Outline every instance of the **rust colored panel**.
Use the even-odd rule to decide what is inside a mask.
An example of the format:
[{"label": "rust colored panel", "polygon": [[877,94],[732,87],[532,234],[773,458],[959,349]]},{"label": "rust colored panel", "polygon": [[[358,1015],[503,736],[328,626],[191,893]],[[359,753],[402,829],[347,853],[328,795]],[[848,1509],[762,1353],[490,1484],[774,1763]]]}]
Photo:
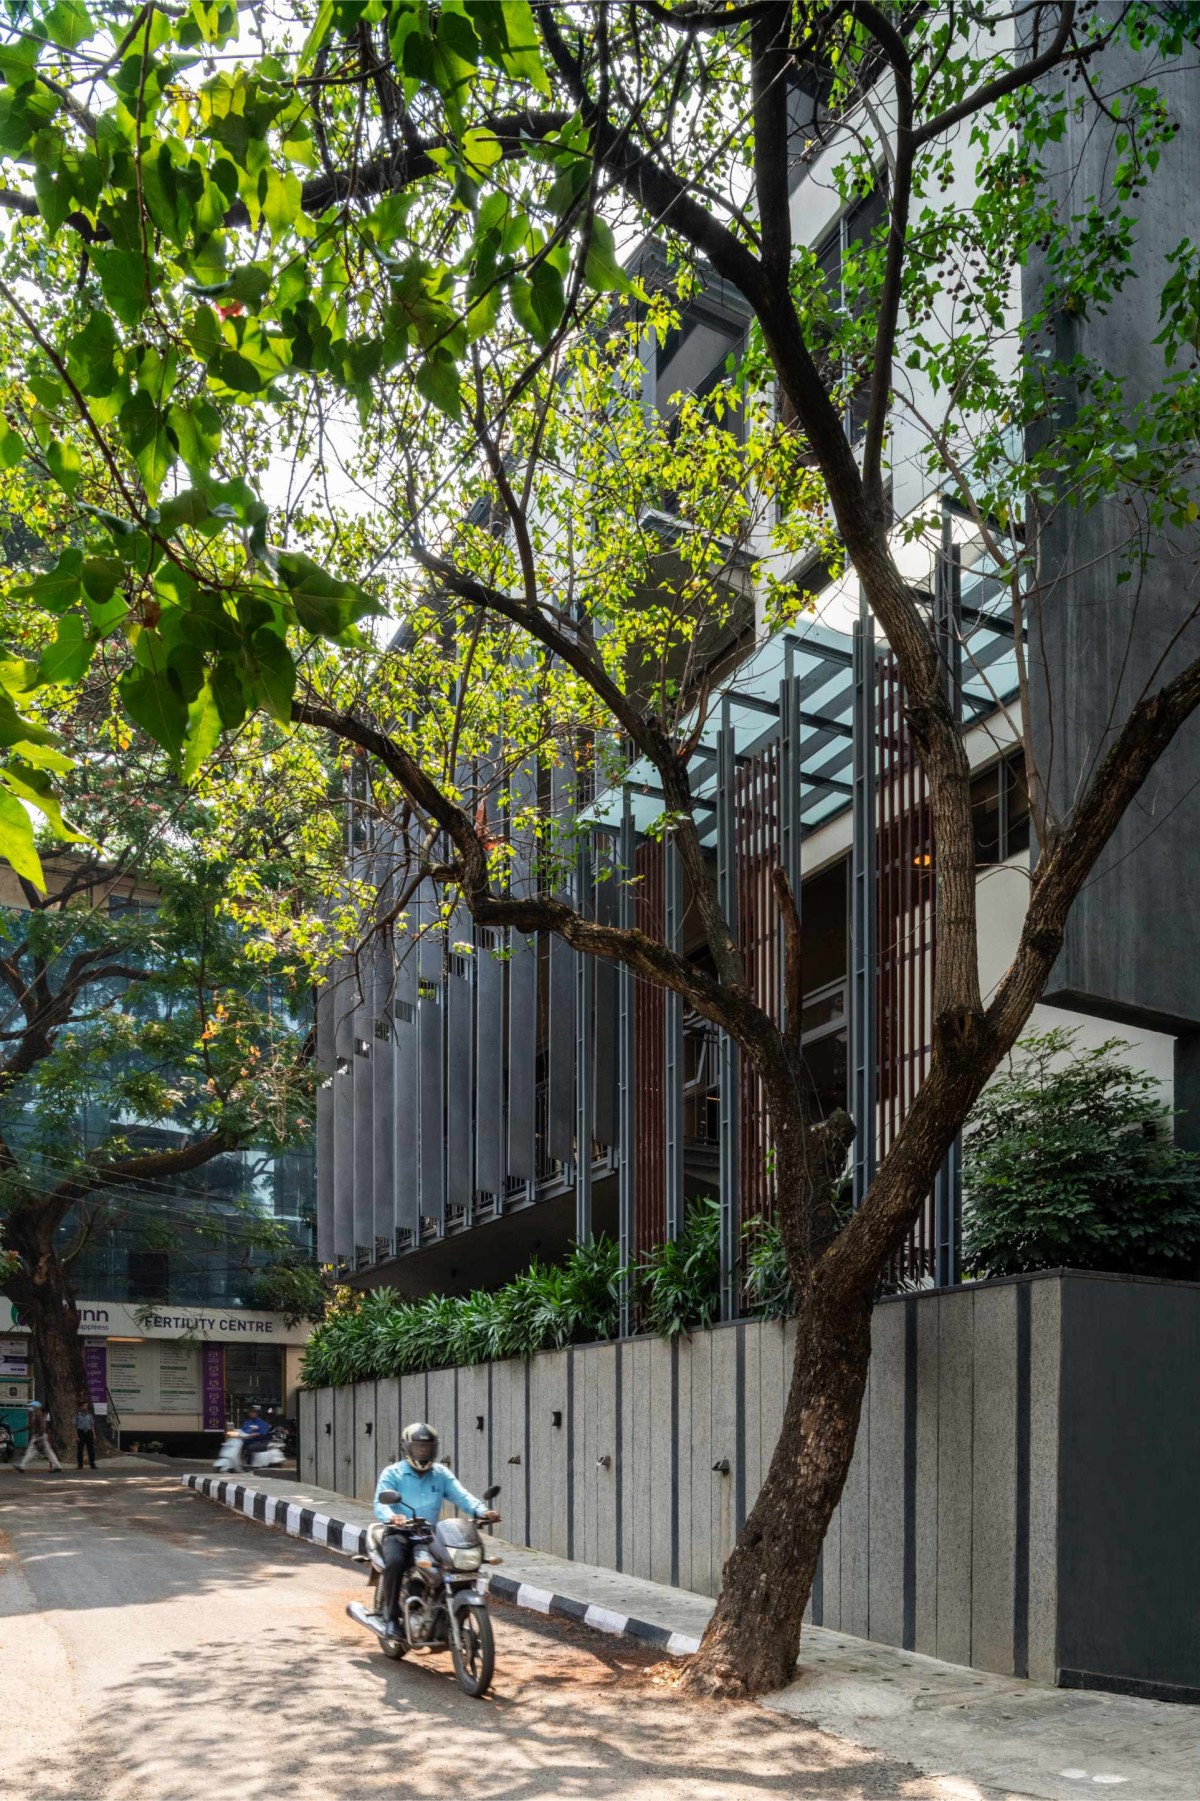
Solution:
[{"label": "rust colored panel", "polygon": [[[666,1235],[665,993],[661,987],[634,976],[634,1179],[632,1245],[635,1256],[662,1243]],[[638,845],[635,861],[634,925],[649,936],[662,939],[665,929],[665,861],[662,843],[647,839]]]}]

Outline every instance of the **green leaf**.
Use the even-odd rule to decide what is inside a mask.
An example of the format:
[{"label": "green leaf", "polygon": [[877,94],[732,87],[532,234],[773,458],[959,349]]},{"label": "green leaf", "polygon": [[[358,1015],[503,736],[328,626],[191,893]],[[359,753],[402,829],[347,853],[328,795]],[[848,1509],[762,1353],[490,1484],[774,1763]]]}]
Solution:
[{"label": "green leaf", "polygon": [[46,448],[46,463],[54,479],[69,497],[74,496],[82,474],[82,461],[78,451],[70,443],[52,438]]},{"label": "green leaf", "polygon": [[88,667],[95,649],[95,640],[87,636],[83,618],[77,614],[69,614],[60,620],[55,641],[42,653],[37,670],[35,685],[60,684],[74,684],[80,680]]},{"label": "green leaf", "polygon": [[292,698],[295,690],[296,674],[295,664],[282,635],[265,627],[255,633],[252,643],[254,669],[261,691],[262,702],[270,714],[282,723],[290,723]]},{"label": "green leaf", "polygon": [[44,17],[43,22],[50,42],[60,49],[73,50],[94,32],[95,28],[87,9],[81,0],[56,0],[55,4]]},{"label": "green leaf", "polygon": [[300,54],[300,65],[305,68],[324,42],[330,31],[334,13],[333,0],[322,0],[315,20]]},{"label": "green leaf", "polygon": [[415,385],[420,393],[441,411],[460,423],[463,415],[458,365],[453,358],[435,351],[417,368],[414,378]]},{"label": "green leaf", "polygon": [[15,467],[25,456],[25,446],[20,434],[11,428],[4,420],[0,418],[0,469],[9,469]]},{"label": "green leaf", "polygon": [[179,756],[188,727],[188,710],[176,683],[167,671],[140,667],[124,675],[119,685],[121,698],[129,717],[176,760]]},{"label": "green leaf", "polygon": [[92,312],[87,325],[70,339],[66,353],[67,366],[72,378],[90,400],[109,395],[121,377],[116,355],[118,348],[116,333],[109,313],[99,308]]},{"label": "green leaf", "polygon": [[170,535],[184,526],[198,526],[210,518],[210,506],[208,498],[200,488],[190,487],[184,489],[161,504],[159,511],[159,523],[164,532]]},{"label": "green leaf", "polygon": [[92,257],[106,302],[118,319],[127,325],[134,326],[140,321],[146,309],[157,278],[153,265],[148,269],[139,251],[118,249],[106,246],[92,246]]},{"label": "green leaf", "polygon": [[52,613],[61,614],[80,599],[82,590],[83,550],[73,547],[63,552],[52,569],[14,587],[12,591],[16,597],[32,599]]},{"label": "green leaf", "polygon": [[261,370],[246,357],[231,349],[224,349],[216,354],[209,362],[209,373],[233,393],[257,394],[268,386],[271,375]]},{"label": "green leaf", "polygon": [[0,788],[0,856],[21,876],[30,881],[44,894],[46,886],[40,860],[34,847],[33,826],[27,810],[15,796],[5,788]]},{"label": "green leaf", "polygon": [[[197,306],[188,319],[184,328],[184,335],[199,359],[205,363],[227,346],[219,319],[211,306],[203,304]],[[220,285],[222,293],[226,291],[231,284],[224,279]]]},{"label": "green leaf", "polygon": [[142,388],[121,409],[119,420],[120,432],[137,465],[150,500],[155,503],[175,458],[175,451],[167,430],[167,415],[156,407],[150,393]]},{"label": "green leaf", "polygon": [[561,274],[553,264],[544,259],[534,265],[529,277],[516,274],[511,280],[509,290],[513,311],[519,323],[540,347],[546,347],[562,320],[565,308],[565,296]]},{"label": "green leaf", "polygon": [[315,635],[336,639],[359,618],[385,610],[358,586],[340,580],[322,569],[304,553],[284,551],[277,554],[276,565],[281,580],[288,591],[298,620],[303,629]]},{"label": "green leaf", "polygon": [[237,667],[231,658],[222,656],[218,661],[210,679],[211,688],[223,727],[227,730],[234,730],[246,716],[247,707],[243,684]]},{"label": "green leaf", "polygon": [[52,736],[47,729],[26,718],[19,713],[10,695],[0,690],[0,744],[7,747],[47,744]]},{"label": "green leaf", "polygon": [[[474,81],[480,53],[480,43],[473,26],[462,7],[462,0],[443,0],[437,16],[433,47],[433,78],[442,95],[449,116],[457,131],[461,128],[463,103]],[[405,50],[411,49],[411,39]]]},{"label": "green leaf", "polygon": [[14,795],[33,804],[50,823],[58,839],[69,842],[78,842],[81,835],[69,829],[63,819],[60,803],[50,776],[45,770],[33,766],[25,758],[0,766],[0,776]]},{"label": "green leaf", "polygon": [[207,399],[192,397],[184,404],[171,405],[167,415],[168,429],[182,461],[193,476],[203,476],[209,469],[221,444],[221,418],[216,408]]},{"label": "green leaf", "polygon": [[479,36],[485,55],[513,78],[527,81],[539,92],[546,96],[551,94],[551,84],[541,56],[541,42],[528,0],[466,0],[466,9]]},{"label": "green leaf", "polygon": [[188,725],[183,764],[184,781],[192,783],[206,760],[212,753],[220,739],[222,731],[221,716],[210,685],[207,680],[188,710]]},{"label": "green leaf", "polygon": [[618,263],[612,230],[606,221],[598,215],[593,218],[592,231],[584,270],[586,284],[598,293],[614,292],[625,294],[632,292],[632,283]]},{"label": "green leaf", "polygon": [[109,600],[118,586],[123,583],[127,568],[119,557],[105,555],[89,557],[83,564],[82,580],[86,598],[98,604],[103,604]]},{"label": "green leaf", "polygon": [[299,179],[290,172],[282,174],[272,169],[266,174],[266,190],[262,201],[263,213],[272,241],[277,242],[295,222],[301,211],[301,185]]},{"label": "green leaf", "polygon": [[225,294],[229,300],[239,302],[253,312],[259,309],[271,285],[272,276],[269,267],[261,263],[253,263],[240,266],[234,270],[225,288]]}]

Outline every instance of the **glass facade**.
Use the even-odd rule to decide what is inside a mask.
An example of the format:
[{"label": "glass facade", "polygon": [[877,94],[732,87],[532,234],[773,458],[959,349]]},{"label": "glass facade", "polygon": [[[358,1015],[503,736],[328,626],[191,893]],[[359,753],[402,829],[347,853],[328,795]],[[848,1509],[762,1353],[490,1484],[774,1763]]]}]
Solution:
[{"label": "glass facade", "polygon": [[[187,1177],[155,1189],[125,1191],[114,1197],[70,1265],[77,1294],[133,1304],[156,1301],[185,1305],[252,1306],[254,1278],[273,1253],[245,1242],[255,1233],[255,1216],[276,1222],[288,1247],[304,1255],[315,1255],[314,1168],[312,1151],[308,1149],[276,1156],[254,1150],[225,1154]],[[78,1236],[83,1222],[73,1216],[63,1227],[63,1241],[69,1245]]]}]

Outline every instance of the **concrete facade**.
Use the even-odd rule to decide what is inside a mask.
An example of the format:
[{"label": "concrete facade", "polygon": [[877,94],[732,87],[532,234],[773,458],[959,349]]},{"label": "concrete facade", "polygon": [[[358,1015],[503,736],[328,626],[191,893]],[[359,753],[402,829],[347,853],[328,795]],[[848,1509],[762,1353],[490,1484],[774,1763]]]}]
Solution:
[{"label": "concrete facade", "polygon": [[[876,1307],[871,1371],[854,1462],[826,1540],[809,1613],[814,1624],[1003,1675],[1200,1701],[1200,1547],[1190,1526],[1200,1479],[1200,1286],[1053,1273],[888,1298]],[[710,1595],[764,1477],[780,1427],[795,1338],[795,1324],[744,1321],[669,1343],[643,1338],[302,1395],[300,1477],[369,1500],[378,1468],[397,1452],[402,1424],[420,1414],[437,1423],[446,1457],[474,1493],[499,1482],[506,1538],[537,1550]]]},{"label": "concrete facade", "polygon": [[[1199,541],[1194,526],[1166,526],[1155,534],[1153,554],[1129,576],[1135,508],[1121,491],[1086,511],[1066,492],[1040,521],[1042,564],[1029,636],[1032,713],[1037,764],[1057,814],[1067,816],[1083,780],[1112,746],[1116,730],[1140,696],[1176,674],[1196,656],[1195,573]],[[1077,902],[1045,998],[1115,1019],[1185,1034],[1200,1032],[1200,989],[1188,907],[1179,903],[1200,881],[1200,724],[1192,718],[1149,775],[1137,802],[1119,824]],[[1107,53],[1105,77],[1112,92],[1123,82],[1152,81],[1178,129],[1169,152],[1170,178],[1150,182],[1138,198],[1127,280],[1104,305],[1053,311],[1039,346],[1070,370],[1076,357],[1119,379],[1131,438],[1147,433],[1137,411],[1171,379],[1157,335],[1160,297],[1179,243],[1200,238],[1200,97],[1191,57],[1149,75],[1144,55],[1119,45]],[[1117,159],[1123,120],[1084,117],[1068,107],[1061,141],[1043,151],[1050,198],[1081,234],[1088,211],[1082,197],[1103,193]],[[1022,274],[1025,317],[1037,316],[1053,274],[1035,256]],[[1068,421],[1091,397],[1064,373],[1051,396],[1056,418]],[[1184,1103],[1192,1113],[1200,1102],[1199,1065],[1188,1070]]]}]

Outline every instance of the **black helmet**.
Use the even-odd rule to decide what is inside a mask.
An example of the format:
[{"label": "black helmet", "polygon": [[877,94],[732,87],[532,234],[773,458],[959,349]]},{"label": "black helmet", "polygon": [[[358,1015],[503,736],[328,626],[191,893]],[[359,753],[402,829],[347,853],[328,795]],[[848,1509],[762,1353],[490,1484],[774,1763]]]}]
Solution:
[{"label": "black helmet", "polygon": [[438,1435],[430,1425],[424,1422],[416,1422],[405,1428],[401,1443],[401,1453],[417,1470],[425,1470],[438,1461],[439,1442]]}]

